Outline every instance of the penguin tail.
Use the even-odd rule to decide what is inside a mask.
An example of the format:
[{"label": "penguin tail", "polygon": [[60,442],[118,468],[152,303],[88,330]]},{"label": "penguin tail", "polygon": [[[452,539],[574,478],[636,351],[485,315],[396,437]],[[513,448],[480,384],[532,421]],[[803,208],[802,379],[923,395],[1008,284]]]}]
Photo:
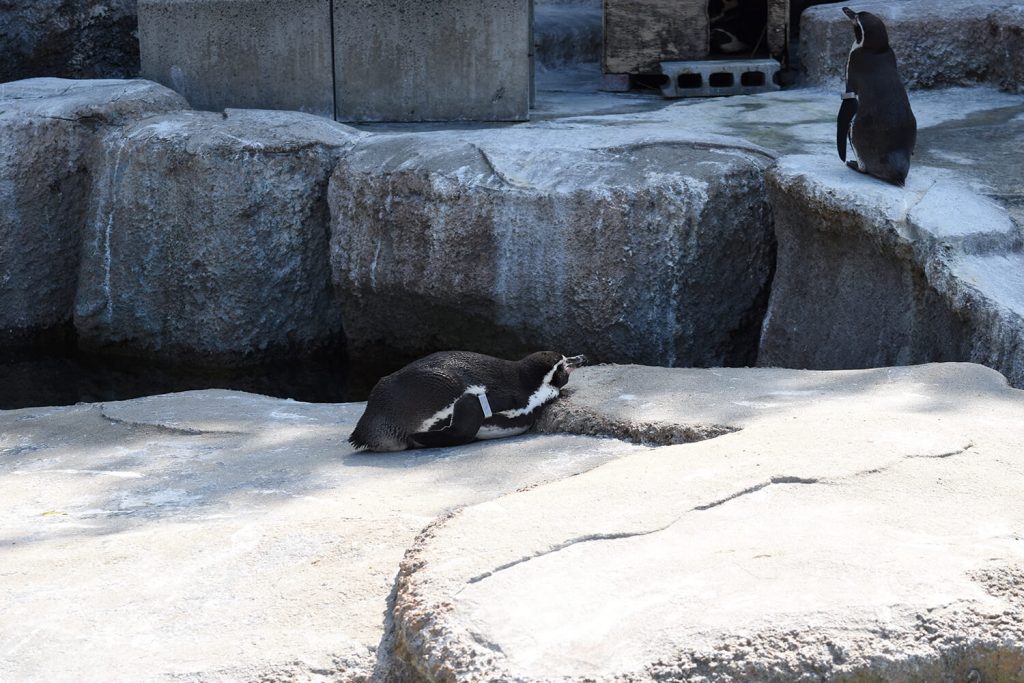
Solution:
[{"label": "penguin tail", "polygon": [[369,444],[358,428],[348,437],[348,442],[355,450],[365,450],[369,448]]},{"label": "penguin tail", "polygon": [[409,446],[408,441],[393,429],[389,429],[386,420],[376,419],[367,420],[364,415],[359,422],[348,439],[348,443],[357,450],[365,450],[377,452],[392,452],[406,450]]},{"label": "penguin tail", "polygon": [[903,188],[910,168],[910,154],[908,150],[893,150],[887,155],[886,164],[888,172],[886,179],[891,183]]}]

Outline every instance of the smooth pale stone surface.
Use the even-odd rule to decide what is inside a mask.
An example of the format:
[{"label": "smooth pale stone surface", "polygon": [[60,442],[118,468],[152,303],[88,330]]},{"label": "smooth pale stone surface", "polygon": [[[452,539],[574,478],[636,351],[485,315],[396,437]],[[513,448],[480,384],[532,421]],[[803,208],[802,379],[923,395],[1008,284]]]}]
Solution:
[{"label": "smooth pale stone surface", "polygon": [[402,555],[420,529],[453,509],[568,476],[644,448],[618,441],[579,436],[529,435],[451,449],[421,450],[386,456],[354,453],[345,441],[364,404],[315,405],[234,392],[213,390],[151,397],[126,402],[0,412],[0,680],[364,680],[373,664],[388,593]]},{"label": "smooth pale stone surface", "polygon": [[574,375],[575,392],[551,409],[591,415],[576,426],[656,418],[681,424],[707,420],[739,429],[721,438],[651,450],[604,465],[587,473],[467,508],[429,527],[407,554],[397,584],[393,617],[383,649],[390,680],[451,680],[786,681],[851,676],[887,680],[962,680],[974,668],[986,680],[1016,680],[1022,667],[1024,594],[1024,507],[1018,502],[1024,481],[1024,395],[990,369],[964,363],[862,371],[816,372],[770,369],[674,370],[616,366],[585,368]]}]

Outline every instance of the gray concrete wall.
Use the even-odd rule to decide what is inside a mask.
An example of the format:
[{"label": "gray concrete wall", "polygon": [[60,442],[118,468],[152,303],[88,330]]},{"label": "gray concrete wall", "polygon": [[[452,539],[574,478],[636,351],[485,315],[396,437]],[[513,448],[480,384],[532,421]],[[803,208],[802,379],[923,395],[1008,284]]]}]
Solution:
[{"label": "gray concrete wall", "polygon": [[220,111],[225,108],[253,108],[293,110],[330,117],[333,112],[330,17],[330,0],[290,0],[286,3],[275,0],[139,0],[139,29],[143,77],[171,87],[186,97],[195,109]]},{"label": "gray concrete wall", "polygon": [[334,12],[337,119],[344,121],[519,120],[529,118],[530,64],[529,0],[334,0]]}]

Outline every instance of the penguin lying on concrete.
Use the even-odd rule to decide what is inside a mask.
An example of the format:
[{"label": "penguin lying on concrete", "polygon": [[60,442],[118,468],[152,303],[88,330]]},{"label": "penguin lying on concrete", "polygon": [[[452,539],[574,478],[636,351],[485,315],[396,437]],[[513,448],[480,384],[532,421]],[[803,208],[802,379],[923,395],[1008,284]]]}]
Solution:
[{"label": "penguin lying on concrete", "polygon": [[847,163],[849,167],[903,187],[910,167],[910,160],[916,141],[917,126],[906,91],[898,75],[895,55],[889,45],[886,27],[878,17],[868,12],[855,12],[844,6],[843,11],[854,24],[855,40],[848,59],[846,92],[837,119],[837,145],[840,158],[846,162],[846,142],[848,138],[858,159]]},{"label": "penguin lying on concrete", "polygon": [[518,361],[509,361],[471,352],[453,351],[436,353],[414,362],[378,381],[370,393],[368,404],[349,440],[353,447],[374,451],[397,451],[418,447],[439,447],[465,444],[477,439],[491,439],[520,434],[528,430],[538,418],[540,408],[558,397],[572,370],[587,362],[583,355],[569,358],[552,351],[534,353]]}]

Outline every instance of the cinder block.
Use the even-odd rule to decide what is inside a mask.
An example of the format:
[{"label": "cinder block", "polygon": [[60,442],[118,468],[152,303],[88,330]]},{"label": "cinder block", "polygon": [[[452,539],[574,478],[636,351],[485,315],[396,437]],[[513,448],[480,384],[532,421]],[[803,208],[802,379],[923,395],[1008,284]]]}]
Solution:
[{"label": "cinder block", "polygon": [[330,0],[138,0],[142,76],[170,87],[186,97],[195,109],[219,111],[228,108],[250,108],[294,110],[331,117],[334,110]]},{"label": "cinder block", "polygon": [[335,81],[338,121],[360,121],[527,120],[530,101],[530,0],[334,0]]},{"label": "cinder block", "polygon": [[662,87],[663,96],[669,98],[721,96],[754,94],[772,91],[780,89],[775,80],[781,66],[775,59],[755,59],[753,60],[718,60],[696,61],[661,62],[661,72],[668,77]]}]

